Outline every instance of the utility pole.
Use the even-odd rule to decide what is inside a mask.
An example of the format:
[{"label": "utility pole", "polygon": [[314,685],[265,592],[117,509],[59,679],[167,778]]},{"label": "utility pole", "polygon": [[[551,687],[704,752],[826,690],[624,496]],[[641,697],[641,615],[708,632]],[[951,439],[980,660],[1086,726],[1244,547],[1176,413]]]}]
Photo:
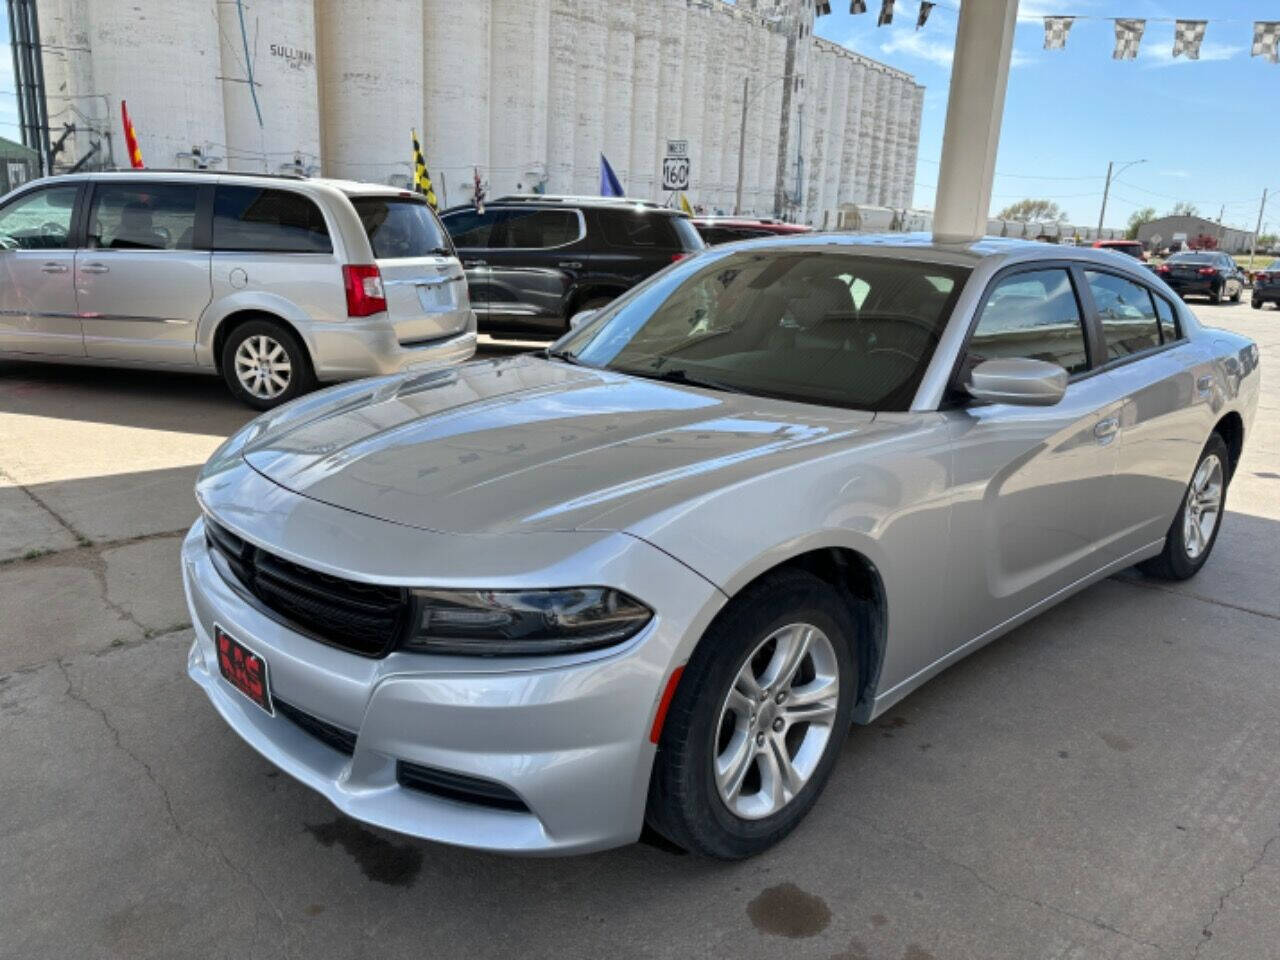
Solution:
[{"label": "utility pole", "polygon": [[[1112,173],[1113,169],[1114,161],[1109,161],[1103,197],[1098,222],[1098,233],[1100,238],[1103,227],[1110,186],[1113,181],[1113,177]],[[1126,169],[1131,166],[1147,162],[1145,159],[1141,159],[1126,163],[1116,175],[1116,177]]]},{"label": "utility pole", "polygon": [[747,133],[748,107],[749,96],[750,76],[746,75],[744,80],[742,114],[736,190],[734,212],[734,216],[740,216],[742,211],[742,200],[744,187],[745,167],[745,141]]},{"label": "utility pole", "polygon": [[1257,240],[1262,226],[1263,217],[1267,200],[1268,191],[1265,187],[1263,191],[1256,227],[1252,237],[1250,251],[1250,270],[1253,270],[1253,264],[1256,253]]}]

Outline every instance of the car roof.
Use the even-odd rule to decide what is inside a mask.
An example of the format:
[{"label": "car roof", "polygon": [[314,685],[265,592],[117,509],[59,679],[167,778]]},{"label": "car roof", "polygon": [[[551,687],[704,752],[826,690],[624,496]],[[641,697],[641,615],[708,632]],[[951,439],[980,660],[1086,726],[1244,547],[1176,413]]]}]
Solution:
[{"label": "car roof", "polygon": [[[650,201],[636,199],[593,196],[523,195],[507,195],[485,201],[486,207],[529,206],[550,209],[579,208],[604,209],[627,209],[648,214],[687,217],[683,211],[658,205]],[[471,202],[451,206],[440,213],[450,213],[475,208]]]},{"label": "car roof", "polygon": [[86,180],[99,181],[152,179],[169,180],[189,178],[196,183],[221,182],[241,182],[270,187],[312,185],[336,189],[348,195],[412,196],[411,191],[388,185],[330,178],[308,177],[295,174],[274,174],[218,170],[201,170],[186,168],[144,168],[135,170],[125,169],[58,174],[30,181],[31,184],[65,181],[76,182]]}]

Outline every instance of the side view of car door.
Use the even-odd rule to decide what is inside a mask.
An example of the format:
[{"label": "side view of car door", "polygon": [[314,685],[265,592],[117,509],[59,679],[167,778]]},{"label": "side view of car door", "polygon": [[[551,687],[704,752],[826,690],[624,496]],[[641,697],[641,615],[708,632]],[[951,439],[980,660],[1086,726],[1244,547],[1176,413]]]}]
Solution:
[{"label": "side view of car door", "polygon": [[211,299],[208,212],[213,186],[149,181],[104,180],[92,182],[85,219],[85,245],[75,257],[75,289],[83,326],[85,351],[90,358],[194,366],[197,323]]},{"label": "side view of car door", "polygon": [[489,315],[490,287],[490,269],[489,262],[490,244],[496,225],[504,214],[501,210],[490,207],[483,212],[470,209],[458,209],[442,214],[441,221],[450,235],[465,271],[470,303],[481,328],[485,326]]},{"label": "side view of car door", "polygon": [[75,182],[24,191],[0,208],[0,351],[83,358],[85,352],[74,284],[75,239],[75,212],[82,185]]},{"label": "side view of car door", "polygon": [[488,253],[488,327],[495,330],[527,331],[558,336],[567,329],[566,307],[571,293],[590,264],[585,220],[581,210],[513,207],[505,211],[491,238]]},{"label": "side view of car door", "polygon": [[1004,403],[966,403],[951,410],[955,442],[955,503],[952,520],[954,615],[953,654],[1010,626],[1105,565],[1102,546],[1107,537],[1121,399],[1115,382],[1101,374],[1097,341],[1082,307],[1080,271],[1065,264],[1011,269],[995,277],[981,303],[955,380],[959,390],[971,368],[984,360],[1021,357],[1056,363],[1070,374],[1062,400],[1052,406],[1020,406]]}]

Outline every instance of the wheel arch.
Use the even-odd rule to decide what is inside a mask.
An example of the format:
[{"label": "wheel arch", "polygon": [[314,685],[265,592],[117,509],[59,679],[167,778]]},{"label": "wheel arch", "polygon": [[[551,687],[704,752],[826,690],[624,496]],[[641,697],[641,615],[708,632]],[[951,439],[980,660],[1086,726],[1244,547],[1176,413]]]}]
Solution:
[{"label": "wheel arch", "polygon": [[309,362],[314,363],[309,343],[296,324],[280,314],[258,308],[242,308],[229,313],[218,321],[213,329],[210,344],[213,365],[216,371],[221,375],[222,352],[227,340],[234,330],[248,322],[258,320],[278,323],[294,335],[307,353]]},{"label": "wheel arch", "polygon": [[1228,478],[1233,476],[1242,454],[1244,439],[1244,424],[1243,419],[1239,413],[1233,410],[1222,416],[1214,426],[1213,431],[1222,437],[1227,446],[1229,455]]}]

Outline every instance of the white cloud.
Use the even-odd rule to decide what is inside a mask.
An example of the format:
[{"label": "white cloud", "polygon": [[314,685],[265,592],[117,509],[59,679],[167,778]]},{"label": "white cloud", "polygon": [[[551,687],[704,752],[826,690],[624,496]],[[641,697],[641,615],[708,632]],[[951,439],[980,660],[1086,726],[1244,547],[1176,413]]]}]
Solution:
[{"label": "white cloud", "polygon": [[[880,45],[880,51],[885,54],[901,54],[930,62],[940,67],[951,68],[954,56],[954,39],[942,41],[930,39],[921,33],[912,31],[897,33]],[[1011,56],[1011,67],[1022,67],[1034,62],[1036,58],[1015,48]]]},{"label": "white cloud", "polygon": [[[1144,37],[1144,44],[1141,50],[1141,59],[1145,67],[1156,68],[1196,62],[1185,57],[1173,58],[1172,53],[1172,41],[1147,42],[1148,38]],[[1232,59],[1247,50],[1243,45],[1221,44],[1206,41],[1201,45],[1199,61],[1220,61]]]},{"label": "white cloud", "polygon": [[1045,16],[1054,16],[1081,12],[1079,11],[1098,5],[1092,0],[1074,0],[1068,5],[1059,0],[1020,0],[1017,18],[1020,23],[1042,23]]}]

